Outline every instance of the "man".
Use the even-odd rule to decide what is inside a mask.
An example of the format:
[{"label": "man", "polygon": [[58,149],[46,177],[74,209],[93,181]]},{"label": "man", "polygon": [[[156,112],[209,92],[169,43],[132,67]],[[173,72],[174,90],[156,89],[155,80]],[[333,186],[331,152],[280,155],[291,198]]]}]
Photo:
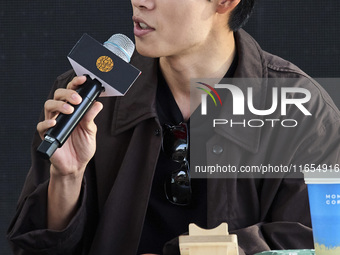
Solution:
[{"label": "man", "polygon": [[[313,111],[313,119],[307,119],[298,109],[291,107],[287,115],[297,116],[302,126],[291,132],[282,128],[267,127],[246,133],[241,129],[226,130],[220,127],[214,131],[206,144],[206,163],[249,165],[261,162],[268,163],[301,164],[316,163],[339,164],[339,132],[340,114],[325,92],[297,67],[279,58],[262,51],[255,41],[240,28],[249,17],[254,1],[248,0],[132,0],[134,31],[137,51],[131,63],[143,72],[125,97],[101,99],[93,105],[62,148],[58,149],[48,162],[37,155],[36,150],[47,129],[54,126],[56,116],[60,113],[69,114],[74,110],[70,104],[79,104],[81,99],[75,90],[85,82],[85,77],[75,77],[72,71],[59,77],[44,108],[44,115],[38,125],[32,148],[32,165],[19,201],[17,213],[10,227],[9,237],[17,254],[137,254],[150,253],[179,254],[176,237],[185,232],[189,223],[194,222],[203,227],[212,228],[223,222],[228,222],[230,232],[238,234],[240,254],[253,254],[264,250],[313,247],[307,192],[302,179],[203,179],[191,180],[192,192],[189,203],[173,199],[164,193],[163,185],[169,173],[174,173],[179,164],[186,166],[186,154],[176,162],[170,159],[164,141],[167,132],[174,135],[173,130],[189,133],[182,123],[190,124],[190,101],[199,102],[200,96],[190,99],[190,78],[212,78],[220,80],[224,77],[265,78],[297,78],[296,87],[306,83],[313,96],[308,105]],[[262,86],[254,96],[255,100],[267,103],[271,98]],[[181,140],[183,146],[188,146],[188,138]]]}]

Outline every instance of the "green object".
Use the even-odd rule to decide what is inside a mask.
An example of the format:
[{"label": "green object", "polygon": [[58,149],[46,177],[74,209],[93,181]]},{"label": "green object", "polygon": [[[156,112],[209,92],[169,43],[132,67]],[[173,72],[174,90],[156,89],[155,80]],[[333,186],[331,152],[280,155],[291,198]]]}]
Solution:
[{"label": "green object", "polygon": [[305,250],[280,250],[266,251],[254,254],[255,255],[315,255],[315,251],[313,250],[309,250],[303,249]]}]

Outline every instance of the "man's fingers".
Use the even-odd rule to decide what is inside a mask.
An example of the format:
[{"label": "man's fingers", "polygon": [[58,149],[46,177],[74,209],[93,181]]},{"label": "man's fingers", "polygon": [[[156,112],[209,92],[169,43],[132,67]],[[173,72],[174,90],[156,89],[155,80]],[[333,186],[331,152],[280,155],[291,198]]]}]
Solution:
[{"label": "man's fingers", "polygon": [[81,96],[75,91],[70,89],[57,89],[54,94],[54,100],[62,101],[66,101],[70,103],[75,105],[79,104],[82,100]]},{"label": "man's fingers", "polygon": [[95,101],[84,117],[84,121],[90,124],[91,123],[93,123],[94,119],[103,108],[103,104],[101,102]]},{"label": "man's fingers", "polygon": [[78,77],[74,77],[72,81],[68,83],[67,87],[65,88],[61,88],[56,90],[54,94],[54,98],[55,100],[66,101],[72,104],[79,104],[82,100],[82,99],[75,90],[77,90],[79,87],[80,86],[85,83],[86,79],[86,77],[84,76],[80,76]]},{"label": "man's fingers", "polygon": [[[102,103],[96,101],[85,115],[82,121],[84,121],[83,122],[87,128],[93,128],[92,124],[93,125],[95,125],[93,120],[103,108],[103,107]],[[41,138],[44,139],[44,136],[48,129],[56,125],[56,121],[55,118],[49,118],[37,124],[37,131],[38,131]],[[60,104],[60,107],[63,108],[66,106],[66,108],[71,107],[71,111],[70,109],[64,111],[60,110],[59,112],[67,113],[68,110],[70,114],[73,111],[73,107],[65,103],[52,100],[51,101],[50,103],[45,103],[48,105],[44,107],[46,108],[50,107],[55,110],[56,106],[52,106],[50,105]]]},{"label": "man's fingers", "polygon": [[72,81],[68,83],[67,88],[68,89],[75,90],[79,88],[79,85],[82,85],[86,80],[86,76],[76,76],[78,77],[74,77]]},{"label": "man's fingers", "polygon": [[63,88],[57,89],[54,94],[54,98],[45,102],[45,119],[51,119],[56,118],[56,116],[60,113],[68,114],[72,113],[74,109],[72,105],[77,105],[81,103],[82,99],[79,95],[74,89],[78,88],[77,87],[85,82],[86,78],[85,76],[80,76],[82,77],[76,77],[68,84],[67,89]]},{"label": "man's fingers", "polygon": [[44,139],[44,136],[48,129],[56,125],[56,120],[50,119],[49,120],[45,120],[41,122],[40,121],[37,125],[37,130],[42,140]]},{"label": "man's fingers", "polygon": [[70,114],[74,111],[74,107],[66,102],[53,100],[50,100],[46,101],[44,106],[45,112],[45,119],[55,119],[58,115],[60,113],[66,114]]}]

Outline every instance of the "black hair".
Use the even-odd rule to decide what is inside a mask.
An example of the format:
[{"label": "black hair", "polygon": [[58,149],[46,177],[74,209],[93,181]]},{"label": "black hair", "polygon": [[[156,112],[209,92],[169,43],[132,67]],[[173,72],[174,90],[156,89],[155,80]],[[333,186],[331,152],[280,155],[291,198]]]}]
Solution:
[{"label": "black hair", "polygon": [[247,22],[253,10],[255,2],[255,0],[241,0],[240,2],[231,13],[230,16],[228,24],[230,29],[233,31],[236,31],[244,26]]}]

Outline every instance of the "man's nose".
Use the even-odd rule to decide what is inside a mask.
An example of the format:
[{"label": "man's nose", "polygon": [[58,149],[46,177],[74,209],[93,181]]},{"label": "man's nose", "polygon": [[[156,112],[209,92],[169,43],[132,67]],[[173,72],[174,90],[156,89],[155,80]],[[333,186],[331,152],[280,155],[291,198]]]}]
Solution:
[{"label": "man's nose", "polygon": [[131,0],[131,3],[133,7],[140,9],[152,10],[155,6],[155,4],[156,0]]}]

